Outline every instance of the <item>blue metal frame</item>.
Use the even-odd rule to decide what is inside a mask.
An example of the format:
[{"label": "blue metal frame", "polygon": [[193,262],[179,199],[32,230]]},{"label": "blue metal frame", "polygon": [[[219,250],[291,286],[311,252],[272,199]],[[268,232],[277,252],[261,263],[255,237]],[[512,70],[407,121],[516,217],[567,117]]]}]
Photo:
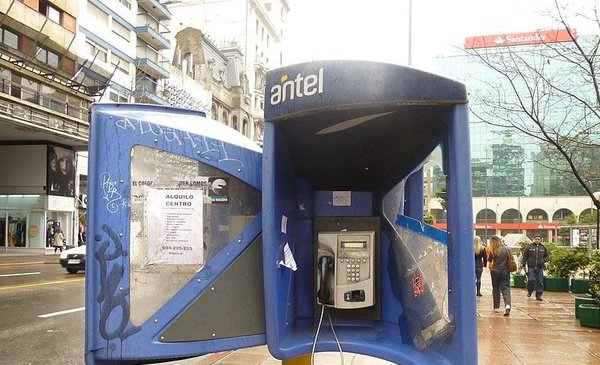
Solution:
[{"label": "blue metal frame", "polygon": [[[88,184],[88,237],[86,271],[86,325],[85,356],[87,364],[117,364],[149,362],[195,356],[230,349],[265,344],[265,335],[258,335],[203,341],[172,343],[160,343],[157,336],[211,286],[212,282],[260,235],[262,219],[261,213],[231,242],[205,265],[212,270],[201,270],[167,303],[142,325],[134,327],[129,320],[129,293],[130,171],[131,148],[138,144],[178,154],[215,167],[261,190],[261,153],[214,137],[209,137],[211,133],[202,134],[202,125],[208,121],[202,113],[156,106],[124,104],[93,104],[92,108]],[[178,128],[163,125],[161,121],[183,119]]]}]

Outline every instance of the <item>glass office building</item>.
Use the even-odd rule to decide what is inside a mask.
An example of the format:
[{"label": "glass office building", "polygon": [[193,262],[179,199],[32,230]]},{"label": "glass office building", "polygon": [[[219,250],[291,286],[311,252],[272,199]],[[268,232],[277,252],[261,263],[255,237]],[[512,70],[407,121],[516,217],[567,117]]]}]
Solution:
[{"label": "glass office building", "polygon": [[[465,83],[469,92],[470,114],[470,139],[475,233],[486,239],[495,234],[504,235],[509,233],[542,234],[545,241],[561,241],[568,244],[569,238],[559,235],[559,228],[566,226],[567,215],[593,214],[594,208],[589,197],[570,171],[569,165],[554,147],[509,125],[517,118],[524,118],[523,123],[531,123],[523,113],[511,113],[507,109],[519,110],[513,87],[521,93],[528,91],[523,83],[511,84],[505,76],[487,66],[484,61],[499,62],[503,66],[516,66],[513,62],[516,58],[516,64],[534,66],[524,71],[516,69],[516,72],[530,72],[530,76],[551,75],[553,82],[582,97],[594,101],[591,105],[595,105],[596,96],[589,82],[585,83],[581,70],[574,72],[575,63],[570,65],[558,56],[557,49],[567,52],[574,47],[565,29],[554,31],[536,31],[529,33],[466,37],[465,45],[454,52],[436,58],[436,73]],[[538,102],[539,112],[544,122],[566,128],[585,119],[586,109],[549,89],[540,80],[536,90],[545,102]],[[578,170],[590,179],[592,190],[600,190],[600,181],[592,178],[600,176],[597,172],[600,159],[600,149],[572,148]],[[426,191],[435,192],[445,184],[438,167],[426,169]],[[430,203],[427,210],[433,217],[435,226],[444,228],[446,218],[440,207]],[[578,36],[578,42],[584,46],[596,43],[597,36]],[[594,141],[596,130],[590,127],[589,139]]]},{"label": "glass office building", "polygon": [[[507,114],[505,107],[494,108],[492,104],[508,103],[511,108],[516,97],[505,77],[484,64],[483,59],[473,56],[474,52],[487,59],[498,60],[517,57],[531,65],[543,64],[544,72],[560,79],[569,80],[569,69],[565,69],[563,63],[555,61],[556,57],[553,50],[546,45],[551,41],[558,43],[564,48],[571,46],[563,31],[554,31],[553,38],[549,41],[549,32],[539,32],[474,37],[466,38],[464,49],[458,49],[455,53],[438,57],[436,61],[437,73],[466,83],[470,96],[471,122],[470,137],[472,159],[473,197],[492,196],[566,196],[585,195],[584,191],[569,173],[557,173],[557,168],[568,171],[569,165],[551,148],[545,147],[544,143],[513,128],[500,127],[499,124],[507,124],[509,118],[514,118],[514,114]],[[544,111],[546,121],[564,117],[566,105],[556,104]],[[579,41],[594,40],[593,36],[580,36]],[[477,116],[482,116],[493,123],[484,122]],[[491,109],[499,114],[495,116],[490,114]],[[593,157],[589,163],[595,163]],[[553,165],[549,165],[547,161],[552,161]],[[570,85],[577,88],[581,85]],[[570,113],[578,113],[574,110]]]}]

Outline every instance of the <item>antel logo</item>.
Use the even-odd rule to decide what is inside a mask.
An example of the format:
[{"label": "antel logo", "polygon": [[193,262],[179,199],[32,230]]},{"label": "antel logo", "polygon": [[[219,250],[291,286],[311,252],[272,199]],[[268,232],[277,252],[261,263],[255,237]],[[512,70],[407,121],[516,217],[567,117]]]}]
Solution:
[{"label": "antel logo", "polygon": [[320,68],[317,74],[312,74],[304,76],[300,73],[298,73],[295,79],[288,80],[288,76],[284,74],[281,77],[281,83],[273,86],[271,89],[271,96],[270,101],[271,105],[276,105],[287,100],[292,100],[295,98],[300,98],[306,96],[310,96],[319,93],[319,94],[323,93],[323,68]]}]

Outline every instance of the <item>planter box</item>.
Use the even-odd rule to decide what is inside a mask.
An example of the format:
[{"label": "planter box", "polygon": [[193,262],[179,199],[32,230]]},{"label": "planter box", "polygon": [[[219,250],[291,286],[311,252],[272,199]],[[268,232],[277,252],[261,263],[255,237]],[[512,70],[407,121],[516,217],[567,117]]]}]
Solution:
[{"label": "planter box", "polygon": [[584,296],[579,296],[575,298],[575,317],[578,318],[580,317],[579,312],[579,306],[582,304],[596,304],[600,303],[596,299],[591,297],[589,294]]},{"label": "planter box", "polygon": [[569,278],[560,278],[546,277],[544,280],[544,290],[550,291],[567,292],[569,291]]},{"label": "planter box", "polygon": [[513,284],[512,286],[516,288],[525,288],[526,286],[525,279],[525,275],[519,274],[512,274],[513,280]]},{"label": "planter box", "polygon": [[600,304],[581,304],[579,307],[579,318],[581,326],[589,327],[600,328]]},{"label": "planter box", "polygon": [[571,292],[574,293],[588,293],[589,291],[589,279],[579,278],[572,278],[571,281]]}]

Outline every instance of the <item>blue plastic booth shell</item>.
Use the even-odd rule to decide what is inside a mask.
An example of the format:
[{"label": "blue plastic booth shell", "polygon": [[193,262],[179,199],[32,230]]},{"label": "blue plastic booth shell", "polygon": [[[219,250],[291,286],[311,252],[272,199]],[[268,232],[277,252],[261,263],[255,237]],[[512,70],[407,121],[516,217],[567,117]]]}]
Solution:
[{"label": "blue plastic booth shell", "polygon": [[[261,189],[261,153],[259,148],[248,148],[251,141],[233,145],[231,140],[240,140],[239,136],[222,140],[223,135],[216,134],[215,130],[225,129],[226,138],[238,133],[219,123],[205,118],[203,113],[159,106],[126,104],[92,104],[88,182],[88,237],[86,271],[86,313],[85,359],[87,364],[113,364],[146,363],[196,356],[220,351],[264,344],[267,340],[264,334],[241,337],[189,342],[161,343],[157,336],[204,292],[210,289],[211,283],[260,235],[262,218],[261,213],[212,259],[205,265],[211,270],[201,270],[171,299],[142,325],[134,327],[129,320],[129,299],[130,185],[130,162],[131,150],[134,145],[141,145],[175,153],[215,167],[236,177],[259,190]],[[231,160],[244,162],[242,168]]]},{"label": "blue plastic booth shell", "polygon": [[[380,255],[380,288],[381,320],[362,322],[345,321],[336,330],[344,351],[364,354],[401,364],[454,364],[469,365],[477,363],[477,334],[474,277],[470,155],[467,95],[464,85],[454,81],[413,69],[388,64],[350,61],[326,61],[300,64],[270,71],[267,76],[263,162],[263,256],[268,348],[275,358],[288,359],[310,353],[316,330],[314,284],[313,218],[320,216],[381,216],[382,196],[401,181],[405,181],[406,203],[401,213],[422,221],[423,176],[419,167],[436,145],[442,145],[447,185],[449,315],[454,325],[452,335],[437,347],[418,351],[407,337],[401,300],[395,296],[392,287],[397,280],[388,273],[389,245],[382,228]],[[383,159],[382,166],[373,166],[375,181],[349,177],[363,167],[352,165],[371,151],[360,154],[360,135],[351,141],[357,144],[340,145],[333,139],[319,145],[316,130],[349,129],[371,122],[359,119],[370,112],[387,119],[387,113],[396,113],[401,119],[394,127],[422,139],[406,154],[376,155],[374,160]],[[333,213],[322,197],[336,190],[352,190],[352,200],[357,199],[362,203]],[[298,272],[279,267],[275,264],[282,245],[288,242],[298,263]],[[338,351],[337,345],[324,324],[315,351]],[[284,97],[282,91],[289,80],[295,80]],[[384,135],[398,130],[386,129],[378,132]],[[413,142],[399,139],[397,145]],[[338,172],[346,179],[335,179]],[[381,146],[372,146],[375,154]],[[363,203],[372,199],[372,205]]]}]

